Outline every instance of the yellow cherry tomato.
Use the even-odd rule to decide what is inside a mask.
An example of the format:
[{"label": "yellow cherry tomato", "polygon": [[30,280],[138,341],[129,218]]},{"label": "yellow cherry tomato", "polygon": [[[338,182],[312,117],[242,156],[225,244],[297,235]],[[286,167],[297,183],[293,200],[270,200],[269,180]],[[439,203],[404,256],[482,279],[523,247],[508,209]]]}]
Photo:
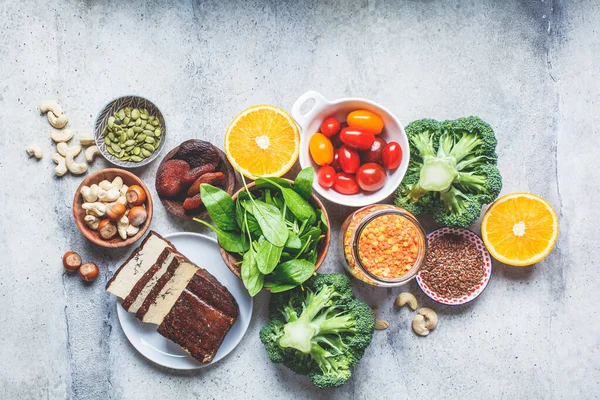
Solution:
[{"label": "yellow cherry tomato", "polygon": [[315,133],[311,138],[309,144],[309,150],[312,158],[315,163],[321,166],[329,164],[333,161],[334,155],[333,145],[330,140],[326,136],[321,133]]},{"label": "yellow cherry tomato", "polygon": [[348,126],[352,127],[356,127],[363,128],[370,131],[375,134],[380,134],[384,126],[384,123],[381,117],[374,113],[370,111],[364,110],[357,110],[350,113],[347,118],[347,122]]}]

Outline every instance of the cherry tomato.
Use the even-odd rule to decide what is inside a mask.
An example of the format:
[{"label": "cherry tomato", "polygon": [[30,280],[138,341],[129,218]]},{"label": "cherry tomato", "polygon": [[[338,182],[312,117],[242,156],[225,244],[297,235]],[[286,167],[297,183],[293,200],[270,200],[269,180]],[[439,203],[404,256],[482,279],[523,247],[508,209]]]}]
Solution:
[{"label": "cherry tomato", "polygon": [[338,133],[340,129],[340,123],[338,119],[334,117],[330,117],[326,119],[325,119],[321,125],[320,128],[320,132],[324,134],[325,136],[330,137]]},{"label": "cherry tomato", "polygon": [[334,148],[338,148],[341,147],[344,143],[341,141],[339,133],[329,138]]},{"label": "cherry tomato", "polygon": [[376,191],[380,189],[384,186],[386,178],[386,173],[384,169],[381,165],[374,163],[366,163],[359,168],[356,175],[358,184],[363,190],[368,191]]},{"label": "cherry tomato", "polygon": [[384,123],[381,117],[374,113],[366,110],[357,110],[350,113],[347,118],[347,122],[350,127],[356,127],[363,128],[370,131],[375,134],[380,134],[384,126]]},{"label": "cherry tomato", "polygon": [[390,142],[383,148],[382,155],[382,162],[384,167],[388,169],[393,169],[397,168],[400,164],[402,160],[402,150],[398,142]]},{"label": "cherry tomato", "polygon": [[359,153],[345,145],[343,145],[338,152],[338,162],[341,169],[346,173],[351,174],[356,173],[360,166],[360,158]]},{"label": "cherry tomato", "polygon": [[322,166],[331,163],[333,160],[333,147],[329,139],[324,135],[320,133],[315,133],[311,138],[309,144],[309,150],[312,157],[315,163]]},{"label": "cherry tomato", "polygon": [[364,150],[360,152],[361,160],[363,163],[372,162],[380,164],[382,163],[382,152],[387,143],[382,137],[376,136],[372,146],[369,150]]},{"label": "cherry tomato", "polygon": [[335,148],[334,151],[334,159],[330,164],[334,169],[336,172],[340,172],[342,171],[341,167],[339,163],[339,148]]},{"label": "cherry tomato", "polygon": [[363,128],[353,127],[348,127],[342,129],[340,133],[340,138],[343,143],[354,149],[359,150],[368,150],[372,145],[375,139],[374,133]]},{"label": "cherry tomato", "polygon": [[333,186],[336,175],[335,169],[332,166],[326,165],[319,169],[317,176],[319,185],[325,188],[330,188]]},{"label": "cherry tomato", "polygon": [[354,175],[342,172],[337,174],[333,185],[333,189],[338,192],[342,194],[349,195],[355,194],[360,192],[360,188],[357,183]]}]

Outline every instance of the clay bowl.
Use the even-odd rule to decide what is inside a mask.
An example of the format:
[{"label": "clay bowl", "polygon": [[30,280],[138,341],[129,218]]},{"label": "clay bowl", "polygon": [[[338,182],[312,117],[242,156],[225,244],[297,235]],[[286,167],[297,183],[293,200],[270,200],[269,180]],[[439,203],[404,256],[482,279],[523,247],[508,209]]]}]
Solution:
[{"label": "clay bowl", "polygon": [[[319,269],[327,254],[330,243],[330,233],[331,227],[329,218],[326,209],[320,200],[313,193],[311,204],[323,212],[329,228],[325,233],[325,237],[320,242],[318,248],[318,254],[316,264],[315,272]],[[232,254],[225,250],[219,245],[219,250],[224,261],[227,266],[237,277],[241,279],[241,257],[237,254]],[[245,187],[239,190],[232,196],[234,201],[236,200],[240,192],[245,191]],[[254,182],[247,184],[249,190],[252,192],[256,189]],[[294,183],[290,180],[286,179],[289,183]]]},{"label": "clay bowl", "polygon": [[[135,175],[125,170],[116,168],[108,168],[93,173],[85,178],[78,187],[74,197],[73,206],[73,212],[76,224],[79,229],[86,238],[98,246],[109,248],[116,248],[125,247],[135,242],[143,236],[149,227],[153,216],[153,205],[150,192],[144,183]],[[89,186],[95,183],[97,184],[105,179],[111,181],[118,175],[123,179],[124,184],[128,186],[134,185],[138,185],[143,188],[147,195],[146,206],[148,216],[146,221],[140,228],[137,234],[124,240],[117,236],[109,240],[102,239],[97,232],[91,229],[84,223],[85,211],[82,207],[83,201],[80,191],[83,186]]]},{"label": "clay bowl", "polygon": [[[199,212],[195,213],[189,213],[184,210],[183,205],[184,198],[178,199],[166,199],[159,196],[159,198],[162,204],[169,213],[183,219],[190,220],[197,218],[205,220],[209,218],[208,214],[205,208],[201,207]],[[221,160],[216,170],[222,172],[226,178],[226,182],[220,187],[230,195],[232,195],[235,187],[235,173],[224,152],[215,146],[213,146],[217,151]],[[158,169],[160,169],[165,162],[171,160],[179,150],[179,145],[166,154],[160,164]]]}]

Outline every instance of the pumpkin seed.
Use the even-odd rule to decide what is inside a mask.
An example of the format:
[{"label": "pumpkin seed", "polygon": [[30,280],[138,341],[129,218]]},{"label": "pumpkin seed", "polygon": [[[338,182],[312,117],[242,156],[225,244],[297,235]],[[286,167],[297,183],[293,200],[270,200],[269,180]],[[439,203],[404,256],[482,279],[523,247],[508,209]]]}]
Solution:
[{"label": "pumpkin seed", "polygon": [[145,138],[145,142],[148,143],[152,144],[155,143],[155,139],[152,137],[148,136]]},{"label": "pumpkin seed", "polygon": [[143,154],[145,158],[146,156],[146,158],[151,156],[152,154],[153,153],[145,149],[143,149],[141,150],[142,156]]},{"label": "pumpkin seed", "polygon": [[132,155],[131,157],[130,155],[130,160],[135,162],[139,162],[143,160],[142,158],[136,155]]},{"label": "pumpkin seed", "polygon": [[131,112],[131,118],[134,120],[136,120],[140,118],[140,114],[138,109],[133,109]]},{"label": "pumpkin seed", "polygon": [[147,150],[151,152],[154,152],[155,148],[152,144],[148,143],[145,143],[142,147]]},{"label": "pumpkin seed", "polygon": [[104,141],[106,145],[110,145],[111,144],[111,140],[107,137],[106,138],[105,136]]},{"label": "pumpkin seed", "polygon": [[160,121],[157,119],[153,119],[155,120],[152,120],[151,124],[156,127],[158,127],[160,125]]},{"label": "pumpkin seed", "polygon": [[144,120],[147,120],[148,119],[148,115],[144,114],[140,114],[140,118]]},{"label": "pumpkin seed", "polygon": [[125,117],[123,120],[123,124],[125,125],[129,124],[130,120],[131,121],[130,117]]},{"label": "pumpkin seed", "polygon": [[121,147],[117,144],[116,143],[112,143],[111,145],[111,149],[112,148],[114,152],[119,153],[121,151]]},{"label": "pumpkin seed", "polygon": [[119,119],[123,120],[125,117],[125,111],[124,109],[120,109],[117,113]]},{"label": "pumpkin seed", "polygon": [[127,140],[125,143],[126,146],[131,146],[135,145],[136,141],[135,143],[135,140],[129,139],[131,140]]},{"label": "pumpkin seed", "polygon": [[133,139],[135,134],[135,133],[131,127],[129,130],[128,128],[127,135],[128,139]]},{"label": "pumpkin seed", "polygon": [[161,129],[160,128],[156,128],[154,132],[154,136],[159,137],[160,137],[161,133]]},{"label": "pumpkin seed", "polygon": [[146,135],[142,133],[141,134],[140,133],[136,139],[136,142],[139,143],[141,143],[145,141],[146,137]]},{"label": "pumpkin seed", "polygon": [[129,146],[125,148],[126,153],[127,153],[131,152],[134,147],[135,146]]},{"label": "pumpkin seed", "polygon": [[141,148],[138,146],[137,146],[133,148],[132,153],[135,155],[139,155],[141,151]]},{"label": "pumpkin seed", "polygon": [[125,143],[127,140],[127,133],[125,131],[121,131],[120,137],[119,141],[122,143]]},{"label": "pumpkin seed", "polygon": [[143,133],[144,134],[148,136],[153,136],[153,131],[148,130],[144,130]]},{"label": "pumpkin seed", "polygon": [[143,131],[143,128],[136,126],[132,128],[135,133],[139,133]]},{"label": "pumpkin seed", "polygon": [[146,124],[144,128],[145,130],[154,131],[155,129],[155,127],[151,124]]},{"label": "pumpkin seed", "polygon": [[130,160],[130,156],[123,156],[121,159],[120,157],[121,161],[128,161]]},{"label": "pumpkin seed", "polygon": [[115,137],[113,132],[109,132],[107,136],[110,140],[111,141],[115,141]]},{"label": "pumpkin seed", "polygon": [[108,126],[112,127],[113,126],[115,121],[115,117],[111,116],[108,119]]}]

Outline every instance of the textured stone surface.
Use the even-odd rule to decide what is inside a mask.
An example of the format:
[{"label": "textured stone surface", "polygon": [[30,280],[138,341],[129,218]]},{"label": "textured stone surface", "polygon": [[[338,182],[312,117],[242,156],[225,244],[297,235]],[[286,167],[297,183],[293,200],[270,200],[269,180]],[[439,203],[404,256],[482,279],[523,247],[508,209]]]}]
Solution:
[{"label": "textured stone surface", "polygon": [[[143,398],[424,398],[594,398],[600,391],[600,326],[597,302],[594,298],[600,276],[597,268],[598,178],[600,63],[600,6],[593,0],[574,1],[380,2],[205,2],[156,1],[140,2],[62,0],[54,2],[6,0],[0,3],[0,127],[0,178],[5,189],[0,215],[0,398],[138,399]],[[258,295],[251,327],[238,348],[218,365],[196,372],[178,372],[159,367],[142,358],[126,340],[116,317],[115,299],[104,293],[103,284],[130,250],[105,250],[94,247],[79,234],[71,216],[71,200],[80,178],[69,176],[57,180],[52,174],[50,127],[36,109],[41,98],[56,98],[64,106],[75,133],[89,133],[96,114],[107,101],[121,94],[139,94],[155,101],[168,121],[168,149],[189,138],[202,138],[220,145],[226,126],[237,112],[252,104],[268,102],[289,110],[295,99],[309,88],[319,90],[327,97],[363,96],[386,105],[405,123],[420,117],[451,118],[474,114],[490,122],[497,132],[505,191],[530,191],[548,198],[560,214],[562,229],[557,248],[548,259],[533,268],[516,269],[497,264],[487,291],[473,304],[455,308],[433,305],[411,284],[420,301],[440,312],[439,328],[427,338],[418,338],[410,332],[410,312],[392,308],[392,300],[399,291],[354,285],[361,297],[378,306],[391,327],[377,335],[348,385],[335,390],[318,391],[305,379],[269,362],[256,333],[266,320],[267,294]],[[69,249],[101,265],[101,279],[90,286],[62,273],[60,258]],[[157,203],[152,227],[161,233],[189,230],[211,234],[196,224],[175,220]],[[337,230],[350,209],[328,204],[335,232],[332,250],[322,271],[339,271],[343,267],[337,253]],[[40,143],[46,156],[40,161],[28,159],[23,147],[32,142]],[[151,185],[157,162],[136,172]],[[93,171],[108,166],[103,160],[96,160]]]}]

